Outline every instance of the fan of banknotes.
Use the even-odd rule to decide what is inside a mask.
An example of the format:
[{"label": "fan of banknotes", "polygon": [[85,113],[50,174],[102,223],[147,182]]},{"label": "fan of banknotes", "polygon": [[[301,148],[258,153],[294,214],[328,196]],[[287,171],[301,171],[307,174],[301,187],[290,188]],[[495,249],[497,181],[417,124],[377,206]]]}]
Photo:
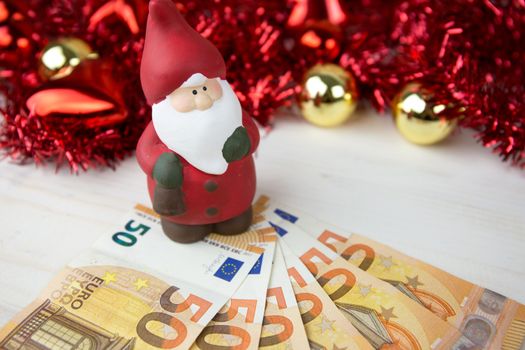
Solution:
[{"label": "fan of banknotes", "polygon": [[518,349],[525,349],[525,306],[495,292],[468,282],[360,235],[348,233],[298,210],[261,197],[254,206],[256,214],[250,231],[236,236],[211,235],[201,242],[185,245],[172,242],[162,233],[158,216],[149,208],[139,205],[114,229],[104,234],[92,248],[66,266],[37,299],[0,330],[0,349],[13,350],[54,349],[211,349],[215,350],[274,349]]}]

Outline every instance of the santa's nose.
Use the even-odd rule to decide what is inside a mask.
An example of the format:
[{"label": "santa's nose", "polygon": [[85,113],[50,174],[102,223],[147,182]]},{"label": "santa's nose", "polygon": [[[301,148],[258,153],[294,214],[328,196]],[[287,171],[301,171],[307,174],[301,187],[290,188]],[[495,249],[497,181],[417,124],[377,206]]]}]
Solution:
[{"label": "santa's nose", "polygon": [[213,104],[213,100],[207,93],[200,91],[195,95],[195,105],[197,109],[202,111],[210,108]]}]

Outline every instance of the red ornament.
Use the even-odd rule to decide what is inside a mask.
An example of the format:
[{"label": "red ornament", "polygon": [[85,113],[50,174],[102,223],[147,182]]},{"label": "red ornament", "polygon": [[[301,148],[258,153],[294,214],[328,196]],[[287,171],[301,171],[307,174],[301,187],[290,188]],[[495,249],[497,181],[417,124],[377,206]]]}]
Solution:
[{"label": "red ornament", "polygon": [[339,55],[344,40],[343,36],[342,25],[346,20],[347,16],[343,10],[339,0],[299,0],[296,3],[287,21],[287,25],[294,34],[298,46],[312,52],[316,58],[326,61],[331,61]]},{"label": "red ornament", "polygon": [[65,77],[51,80],[43,83],[27,100],[26,105],[31,115],[41,118],[44,124],[61,124],[65,126],[73,124],[81,123],[88,129],[92,128],[116,126],[126,120],[128,113],[125,107],[125,102],[121,93],[124,87],[112,77],[112,65],[110,61],[97,58],[84,61],[74,68],[70,74]]},{"label": "red ornament", "polygon": [[140,89],[138,70],[142,48],[141,32],[144,28],[147,3],[142,0],[134,0],[127,4],[122,1],[84,0],[75,3],[65,0],[54,1],[51,5],[47,1],[36,0],[20,1],[11,0],[0,2],[0,17],[3,21],[0,33],[0,43],[4,48],[0,53],[0,92],[6,97],[6,104],[1,111],[6,121],[0,130],[0,152],[20,163],[32,158],[38,165],[53,159],[58,167],[65,161],[69,164],[73,172],[101,165],[113,167],[115,163],[133,150],[140,133],[148,122],[149,110]]}]

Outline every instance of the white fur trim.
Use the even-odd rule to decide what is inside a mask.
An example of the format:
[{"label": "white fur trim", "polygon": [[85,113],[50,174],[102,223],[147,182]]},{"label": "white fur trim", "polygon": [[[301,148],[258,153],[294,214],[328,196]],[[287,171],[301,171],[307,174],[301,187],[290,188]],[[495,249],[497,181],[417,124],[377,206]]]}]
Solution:
[{"label": "white fur trim", "polygon": [[189,87],[201,85],[208,79],[207,77],[200,73],[195,73],[180,86],[184,88],[187,87]]}]

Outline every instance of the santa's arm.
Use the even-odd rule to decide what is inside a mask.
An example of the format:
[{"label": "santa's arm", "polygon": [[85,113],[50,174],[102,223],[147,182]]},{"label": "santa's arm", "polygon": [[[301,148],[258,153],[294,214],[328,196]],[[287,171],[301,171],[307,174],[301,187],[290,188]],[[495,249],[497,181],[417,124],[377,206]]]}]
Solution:
[{"label": "santa's arm", "polygon": [[243,109],[242,120],[243,125],[247,131],[248,136],[250,140],[250,149],[247,155],[249,155],[253,153],[257,148],[259,143],[260,137],[259,130],[251,116]]},{"label": "santa's arm", "polygon": [[138,142],[136,153],[137,160],[139,164],[142,169],[148,176],[152,176],[153,169],[160,155],[165,152],[169,152],[169,151],[162,142],[161,142],[156,133],[152,122],[150,122],[144,131]]}]

